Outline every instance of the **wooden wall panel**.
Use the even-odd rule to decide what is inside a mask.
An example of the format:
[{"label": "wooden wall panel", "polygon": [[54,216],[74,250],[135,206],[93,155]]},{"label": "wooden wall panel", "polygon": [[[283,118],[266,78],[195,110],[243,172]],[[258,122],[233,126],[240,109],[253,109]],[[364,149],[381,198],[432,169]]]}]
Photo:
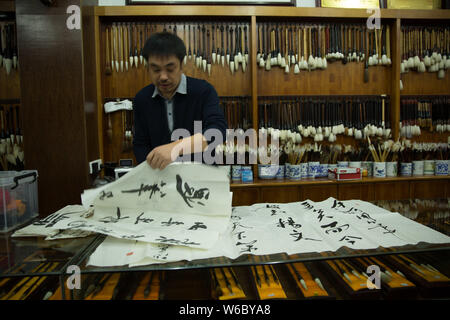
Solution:
[{"label": "wooden wall panel", "polygon": [[233,194],[233,198],[232,205],[235,206],[246,206],[262,202],[261,200],[260,193],[260,189],[258,188],[236,188],[232,189]]},{"label": "wooden wall panel", "polygon": [[442,181],[415,181],[411,182],[411,195],[413,198],[424,199],[431,199],[444,198],[448,195],[447,190],[449,182],[444,180]]},{"label": "wooden wall panel", "polygon": [[406,181],[400,181],[396,182],[382,182],[374,184],[374,200],[401,200],[410,198],[410,182]]},{"label": "wooden wall panel", "polygon": [[338,191],[337,184],[333,184],[331,185],[314,185],[302,186],[301,188],[300,199],[301,201],[305,200],[320,201],[326,200],[327,198],[332,197],[337,198],[338,194]]},{"label": "wooden wall panel", "polygon": [[274,203],[284,203],[300,201],[300,188],[296,186],[294,187],[286,187],[282,188],[272,187],[261,188],[261,202]]},{"label": "wooden wall panel", "polygon": [[80,4],[79,1],[59,0],[56,8],[48,8],[38,1],[16,0],[16,15],[18,35],[18,49],[20,53],[20,67],[21,101],[23,120],[24,148],[26,159],[26,169],[37,169],[39,174],[38,186],[40,215],[45,216],[69,204],[80,203],[80,193],[88,187],[88,174],[85,117],[84,119],[82,40],[81,30],[69,30],[66,26],[66,10],[69,5]]},{"label": "wooden wall panel", "polygon": [[403,95],[450,95],[450,75],[448,71],[446,71],[444,79],[438,79],[437,72],[432,73],[428,72],[422,73],[412,71],[401,75],[403,85],[403,89],[400,93]]},{"label": "wooden wall panel", "polygon": [[10,74],[8,76],[4,67],[0,67],[0,100],[20,100],[20,69],[12,69]]},{"label": "wooden wall panel", "polygon": [[359,200],[369,201],[374,200],[374,184],[338,184],[338,199],[342,200],[361,199]]},{"label": "wooden wall panel", "polygon": [[258,95],[298,95],[302,94],[309,95],[357,95],[390,94],[391,90],[390,86],[391,68],[379,66],[369,68],[369,83],[363,83],[364,69],[364,63],[349,62],[345,66],[340,62],[329,63],[326,70],[301,71],[296,76],[291,68],[291,73],[287,74],[279,67],[273,67],[269,72],[262,68],[258,68]]}]

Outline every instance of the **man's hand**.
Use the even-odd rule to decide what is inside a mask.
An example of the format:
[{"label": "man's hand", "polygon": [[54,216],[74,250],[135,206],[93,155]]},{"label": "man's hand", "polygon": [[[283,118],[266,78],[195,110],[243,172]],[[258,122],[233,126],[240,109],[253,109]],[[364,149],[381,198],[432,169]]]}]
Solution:
[{"label": "man's hand", "polygon": [[168,165],[177,159],[181,155],[185,155],[190,154],[193,152],[200,152],[205,150],[208,145],[206,140],[202,134],[200,133],[194,135],[168,144],[162,145],[153,149],[147,156],[146,160],[153,169],[158,169],[162,170]]},{"label": "man's hand", "polygon": [[170,143],[168,144],[162,145],[153,149],[147,156],[146,160],[150,166],[154,169],[158,169],[163,170],[166,166],[175,161],[179,154],[180,151],[174,150],[176,143]]}]

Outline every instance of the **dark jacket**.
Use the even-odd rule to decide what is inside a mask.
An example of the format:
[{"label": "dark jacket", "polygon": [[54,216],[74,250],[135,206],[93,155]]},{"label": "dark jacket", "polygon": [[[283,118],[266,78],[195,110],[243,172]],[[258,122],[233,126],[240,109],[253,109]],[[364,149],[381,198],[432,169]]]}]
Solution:
[{"label": "dark jacket", "polygon": [[[213,128],[220,130],[224,140],[226,136],[227,123],[224,117],[223,111],[219,105],[219,99],[216,91],[207,81],[188,77],[187,77],[187,94],[176,93],[174,97],[174,125],[173,130],[183,128],[189,131],[192,136],[194,133],[194,121],[202,121],[202,131]],[[158,146],[166,144],[171,142],[171,134],[169,130],[166,110],[164,99],[158,95],[154,98],[151,98],[156,87],[152,84],[140,90],[136,95],[133,102],[134,120],[134,133],[133,144],[136,161],[139,163],[143,162],[150,151]]]}]

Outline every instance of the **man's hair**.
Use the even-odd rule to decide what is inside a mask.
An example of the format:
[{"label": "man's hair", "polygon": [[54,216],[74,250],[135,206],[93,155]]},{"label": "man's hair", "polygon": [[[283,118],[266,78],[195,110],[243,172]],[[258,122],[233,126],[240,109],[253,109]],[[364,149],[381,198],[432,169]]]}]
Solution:
[{"label": "man's hair", "polygon": [[143,49],[143,57],[148,61],[149,56],[153,56],[166,57],[174,55],[182,62],[186,54],[186,48],[184,42],[176,35],[172,33],[166,32],[160,32],[152,35],[146,42]]}]

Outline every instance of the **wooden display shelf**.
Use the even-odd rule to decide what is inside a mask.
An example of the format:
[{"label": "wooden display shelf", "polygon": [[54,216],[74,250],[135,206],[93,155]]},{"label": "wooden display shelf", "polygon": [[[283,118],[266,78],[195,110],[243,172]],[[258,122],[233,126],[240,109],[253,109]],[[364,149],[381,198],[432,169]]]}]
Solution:
[{"label": "wooden display shelf", "polygon": [[[95,45],[90,46],[96,59],[95,77],[97,95],[98,137],[100,148],[100,157],[108,162],[111,156],[110,143],[105,137],[107,121],[103,114],[103,105],[105,98],[129,96],[134,96],[134,92],[150,80],[143,70],[120,74],[104,75],[105,27],[113,22],[153,21],[157,24],[165,21],[180,24],[186,21],[244,21],[249,24],[249,40],[250,62],[246,74],[229,75],[229,69],[214,75],[210,80],[207,74],[198,73],[189,63],[185,67],[188,74],[211,81],[218,86],[217,90],[220,96],[231,96],[243,94],[251,97],[253,113],[253,128],[258,129],[258,96],[308,95],[377,95],[386,94],[390,96],[392,137],[395,141],[399,137],[400,97],[405,94],[425,95],[430,94],[448,94],[448,84],[450,79],[447,73],[445,80],[430,79],[437,75],[427,74],[425,84],[412,74],[400,75],[401,51],[401,25],[412,23],[434,24],[447,23],[450,18],[450,10],[416,10],[380,9],[380,16],[391,28],[391,49],[392,65],[388,67],[378,66],[369,68],[370,82],[363,85],[363,63],[355,63],[344,66],[339,62],[329,63],[327,70],[319,70],[286,75],[282,70],[272,70],[268,72],[258,67],[256,56],[258,46],[257,39],[257,27],[260,22],[319,22],[331,23],[335,22],[362,23],[373,14],[365,9],[311,8],[256,6],[195,6],[175,5],[171,6],[150,5],[146,6],[107,6],[83,7],[83,15],[93,19],[90,29]],[[336,196],[345,191],[350,195],[357,194],[369,199],[391,197],[380,187],[384,186],[386,190],[397,190],[401,198],[413,195],[411,184],[419,184],[414,188],[420,196],[420,184],[434,182],[446,182],[449,178],[433,177],[422,177],[406,178],[400,177],[393,180],[389,178],[381,179],[366,178],[360,181],[339,182],[328,180],[294,181],[267,181],[255,180],[252,184],[232,183],[231,190],[248,190],[247,200],[243,199],[243,203],[269,197],[268,189],[287,192],[287,200],[310,195],[313,191],[324,196],[330,194]],[[221,79],[222,74],[239,85],[231,86]],[[400,92],[400,79],[403,79],[405,90]],[[431,135],[434,141],[442,139]],[[257,172],[254,165],[253,170],[255,177]],[[337,141],[346,141],[346,136]],[[271,86],[264,86],[270,80]]]},{"label": "wooden display shelf", "polygon": [[270,180],[258,179],[254,179],[254,183],[230,182],[230,189],[244,187],[268,187],[293,186],[312,185],[329,184],[350,184],[373,183],[395,182],[404,181],[413,181],[436,180],[450,180],[450,176],[428,176],[422,175],[424,176],[398,177],[390,177],[382,178],[364,177],[359,180],[348,180],[340,181],[323,178],[312,179],[296,180],[288,180],[284,179],[276,180],[272,179]]},{"label": "wooden display shelf", "polygon": [[[287,17],[303,18],[307,17],[318,18],[367,18],[373,14],[373,11],[367,12],[367,9],[329,8],[311,8],[289,7],[253,6],[190,6],[180,5],[168,6],[157,5],[153,6],[113,6],[87,7],[83,10],[92,10],[96,16],[165,16],[169,15],[176,16],[235,16],[239,17],[248,16]],[[450,19],[450,10],[413,10],[391,9],[380,9],[380,17],[390,19]]]}]

